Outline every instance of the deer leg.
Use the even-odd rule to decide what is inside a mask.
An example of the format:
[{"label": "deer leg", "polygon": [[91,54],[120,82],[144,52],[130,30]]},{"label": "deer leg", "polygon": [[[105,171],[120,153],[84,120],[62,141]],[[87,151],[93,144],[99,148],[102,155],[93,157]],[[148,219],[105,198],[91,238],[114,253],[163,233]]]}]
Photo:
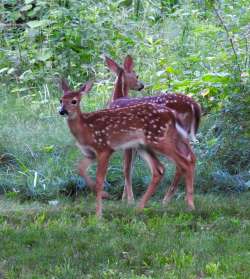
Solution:
[{"label": "deer leg", "polygon": [[104,182],[107,171],[108,164],[110,155],[111,155],[110,152],[106,153],[106,152],[100,155],[98,159],[97,169],[96,176],[96,188],[95,186],[96,192],[96,216],[100,218],[102,215],[102,197]]},{"label": "deer leg", "polygon": [[185,179],[186,189],[186,197],[185,199],[190,210],[194,210],[195,209],[194,200],[193,202],[194,184],[194,180],[195,166],[195,162],[196,158],[191,149],[191,152],[188,157],[189,163],[188,168],[186,171]]},{"label": "deer leg", "polygon": [[87,171],[90,166],[95,162],[95,158],[91,157],[87,157],[85,158],[79,162],[78,169],[79,174],[85,179],[87,186],[92,190],[90,191],[95,191],[95,183],[93,179],[87,175]]},{"label": "deer leg", "polygon": [[[94,180],[89,176],[88,177],[87,171],[90,166],[95,162],[95,157],[85,157],[84,159],[79,162],[78,169],[79,173],[85,180],[87,185],[91,190],[92,192],[96,192],[95,184],[96,186],[96,184]],[[109,194],[107,192],[103,191],[102,194],[102,198],[109,198]]]},{"label": "deer leg", "polygon": [[170,186],[169,194],[167,194],[166,202],[168,197],[172,198],[171,197],[171,191],[174,195],[174,193],[177,188],[177,183],[181,176],[181,173],[185,179],[186,198],[185,198],[189,209],[195,209],[193,198],[194,186],[193,187],[194,180],[195,160],[195,156],[188,141],[182,138],[177,139],[173,149],[169,150],[168,147],[166,150],[166,144],[161,145],[160,149],[162,153],[171,158],[176,164],[176,169],[177,169],[176,173],[175,178],[171,186],[174,185],[173,192]]},{"label": "deer leg", "polygon": [[172,198],[176,192],[177,191],[179,182],[183,172],[182,169],[178,168],[178,166],[176,166],[176,170],[175,175],[170,187],[169,188],[166,192],[163,200],[162,203],[165,204],[169,203]]},{"label": "deer leg", "polygon": [[125,183],[122,198],[124,201],[127,196],[127,199],[128,203],[132,203],[134,201],[134,197],[132,187],[132,180],[131,173],[132,175],[133,153],[133,149],[128,149],[124,151],[124,167]]},{"label": "deer leg", "polygon": [[152,178],[151,182],[143,196],[140,201],[138,207],[142,209],[143,208],[144,208],[146,203],[148,200],[154,193],[164,173],[164,168],[162,164],[161,164],[156,156],[153,152],[154,151],[146,151],[148,152],[140,150],[139,153],[145,160],[148,164],[150,168],[152,174]]},{"label": "deer leg", "polygon": [[189,209],[191,210],[195,209],[193,198],[194,186],[193,187],[194,181],[195,164],[196,158],[188,141],[186,140],[180,140],[182,141],[178,141],[176,147],[177,147],[177,151],[180,155],[183,166],[182,168],[185,172],[185,177],[186,195],[185,199],[187,203]]},{"label": "deer leg", "polygon": [[194,201],[193,202],[194,185],[194,181],[195,161],[195,157],[193,153],[191,155],[191,152],[187,158],[178,158],[181,160],[181,164],[183,172],[183,173],[185,180],[185,187],[186,195],[185,200],[189,209],[192,210],[196,209],[195,208]]}]

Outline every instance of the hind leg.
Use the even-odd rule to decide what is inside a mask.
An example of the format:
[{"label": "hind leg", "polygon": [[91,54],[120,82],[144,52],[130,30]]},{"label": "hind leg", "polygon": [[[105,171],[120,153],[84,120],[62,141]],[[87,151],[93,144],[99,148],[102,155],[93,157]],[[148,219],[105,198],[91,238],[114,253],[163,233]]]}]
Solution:
[{"label": "hind leg", "polygon": [[185,199],[189,209],[191,210],[195,209],[193,198],[194,186],[194,180],[195,166],[196,158],[193,152],[190,144],[188,140],[184,139],[183,139],[178,142],[177,143],[177,149],[179,154],[180,152],[180,157],[182,157],[183,165],[184,167],[182,168],[185,173],[184,172],[186,191],[186,195]]},{"label": "hind leg", "polygon": [[169,203],[176,192],[178,188],[178,186],[180,179],[183,174],[182,168],[181,170],[180,168],[176,166],[176,170],[175,175],[170,187],[169,188],[166,192],[163,200],[162,203],[165,204]]},{"label": "hind leg", "polygon": [[140,150],[139,153],[148,164],[150,168],[152,174],[152,178],[151,182],[142,198],[141,199],[138,206],[140,208],[144,208],[146,203],[148,200],[154,193],[164,173],[164,168],[162,164],[159,161],[155,154],[151,151],[147,150],[148,151]]},{"label": "hind leg", "polygon": [[193,202],[194,186],[194,182],[195,164],[195,155],[192,153],[189,158],[190,163],[188,166],[188,170],[186,170],[185,180],[186,188],[186,197],[185,199],[189,209],[192,210],[196,209],[195,208],[194,201]]},{"label": "hind leg", "polygon": [[134,202],[134,197],[132,187],[132,177],[133,159],[134,152],[133,149],[128,149],[124,151],[124,172],[125,180],[124,189],[123,191],[122,200],[125,200],[127,196],[127,199],[128,203],[130,203]]},{"label": "hind leg", "polygon": [[175,139],[175,144],[168,145],[167,142],[157,146],[157,149],[175,162],[176,166],[176,174],[173,182],[169,190],[166,194],[164,198],[166,202],[170,200],[177,189],[178,182],[183,174],[185,179],[186,201],[189,209],[195,209],[193,198],[194,186],[193,187],[194,181],[195,160],[195,156],[192,150],[190,145],[187,140],[182,138],[183,137],[179,137]]}]

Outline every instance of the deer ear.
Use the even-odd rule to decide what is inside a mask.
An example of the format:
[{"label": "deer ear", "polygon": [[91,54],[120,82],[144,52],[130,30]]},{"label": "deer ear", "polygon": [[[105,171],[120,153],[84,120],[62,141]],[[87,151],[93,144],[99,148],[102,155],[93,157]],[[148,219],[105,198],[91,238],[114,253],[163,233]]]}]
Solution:
[{"label": "deer ear", "polygon": [[89,81],[87,82],[83,85],[80,87],[79,92],[82,96],[83,95],[89,92],[91,89],[93,85],[93,81]]},{"label": "deer ear", "polygon": [[118,75],[121,69],[121,68],[115,61],[110,58],[106,56],[105,55],[105,60],[106,64],[110,70],[114,73]]},{"label": "deer ear", "polygon": [[133,58],[129,55],[127,55],[124,61],[124,69],[128,72],[132,72],[134,66],[133,62]]},{"label": "deer ear", "polygon": [[65,79],[61,79],[59,83],[59,86],[61,90],[65,93],[69,91],[70,91],[69,85],[68,84],[66,80]]}]

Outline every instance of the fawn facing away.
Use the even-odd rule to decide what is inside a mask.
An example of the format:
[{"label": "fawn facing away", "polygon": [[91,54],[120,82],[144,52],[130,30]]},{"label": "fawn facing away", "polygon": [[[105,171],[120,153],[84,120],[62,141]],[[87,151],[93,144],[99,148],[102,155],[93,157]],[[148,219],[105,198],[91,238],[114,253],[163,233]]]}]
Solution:
[{"label": "fawn facing away", "polygon": [[[66,115],[69,128],[76,140],[78,145],[85,157],[80,166],[81,174],[89,181],[87,174],[87,168],[97,159],[97,165],[95,189],[96,195],[96,212],[97,216],[101,216],[102,212],[102,201],[103,185],[107,170],[109,159],[112,153],[119,149],[136,148],[143,153],[145,149],[150,153],[159,152],[174,161],[178,169],[185,178],[186,190],[186,200],[190,209],[194,209],[193,194],[193,186],[195,162],[195,157],[187,139],[183,136],[184,132],[177,122],[175,115],[171,110],[150,104],[140,104],[123,108],[109,109],[88,113],[82,113],[80,109],[80,103],[82,95],[86,94],[92,88],[92,83],[88,82],[77,91],[71,91],[66,81],[62,80],[61,87],[64,93],[61,99],[61,108],[59,112],[62,115]],[[154,192],[159,181],[164,171],[160,168],[148,187],[139,204],[140,209],[144,207],[146,202]],[[156,122],[154,126],[149,123],[150,118]],[[154,163],[154,160],[147,160],[150,165]]]},{"label": "fawn facing away", "polygon": [[[190,135],[192,139],[195,139],[195,135],[198,129],[201,115],[201,109],[199,104],[190,97],[183,94],[174,94],[164,93],[153,96],[149,96],[138,98],[128,98],[129,90],[140,90],[144,87],[141,81],[139,81],[138,76],[134,70],[134,64],[131,56],[127,55],[122,66],[118,65],[114,60],[106,56],[105,59],[106,64],[111,71],[116,74],[117,77],[114,86],[113,94],[109,103],[109,108],[120,108],[138,104],[147,103],[157,104],[174,110],[177,114],[178,119],[186,132]],[[122,197],[123,201],[126,197],[129,203],[133,201],[134,197],[132,189],[132,165],[134,152],[133,149],[128,149],[124,151],[124,174],[125,178],[124,189]],[[171,185],[164,196],[163,203],[169,202],[176,191],[181,176],[181,172],[177,167],[174,179]],[[152,155],[148,154],[148,158],[153,160]],[[155,126],[153,119],[151,124]],[[157,165],[157,158],[155,162]]]}]

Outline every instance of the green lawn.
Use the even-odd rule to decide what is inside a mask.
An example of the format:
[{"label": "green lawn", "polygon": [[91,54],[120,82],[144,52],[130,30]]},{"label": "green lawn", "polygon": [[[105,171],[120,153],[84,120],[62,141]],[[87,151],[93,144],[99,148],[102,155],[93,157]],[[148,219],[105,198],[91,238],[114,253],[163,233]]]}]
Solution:
[{"label": "green lawn", "polygon": [[33,202],[20,203],[16,200],[0,197],[0,278],[101,278],[228,278],[250,278],[250,192],[233,197],[210,195],[196,195],[197,210],[193,212],[186,211],[184,202],[181,198],[171,203],[168,207],[164,208],[157,202],[151,202],[144,212],[137,212],[134,207],[128,207],[120,202],[105,201],[104,206],[104,219],[98,222],[94,216],[94,197],[80,198],[73,202],[68,200],[62,200],[55,206]]}]

